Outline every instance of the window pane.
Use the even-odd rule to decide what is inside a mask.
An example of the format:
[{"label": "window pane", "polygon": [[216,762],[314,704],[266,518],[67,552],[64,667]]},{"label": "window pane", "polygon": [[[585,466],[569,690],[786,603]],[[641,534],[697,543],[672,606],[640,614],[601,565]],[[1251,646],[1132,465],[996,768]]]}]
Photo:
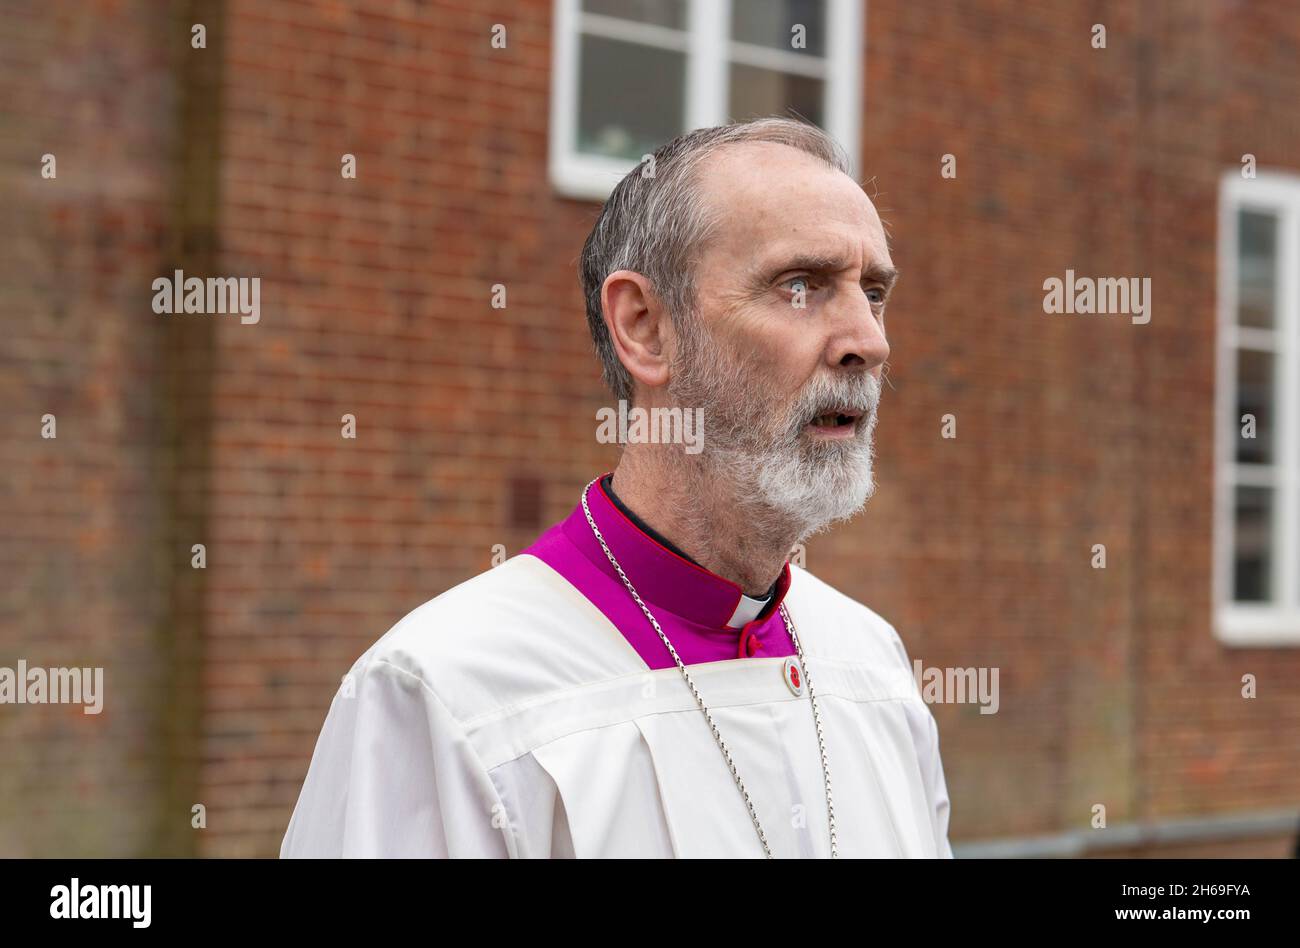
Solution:
[{"label": "window pane", "polygon": [[[733,0],[731,31],[734,40],[803,53],[819,57],[825,55],[825,0]],[[797,25],[802,26],[803,48],[797,48],[792,45],[796,38],[793,28]]]},{"label": "window pane", "polygon": [[1237,487],[1235,500],[1234,559],[1234,577],[1233,600],[1240,602],[1271,602],[1272,530],[1274,492],[1271,488]]},{"label": "window pane", "polygon": [[730,74],[730,116],[732,120],[742,121],[757,117],[788,114],[787,109],[793,108],[798,116],[819,126],[823,124],[824,81],[795,75],[733,63]]},{"label": "window pane", "polygon": [[583,7],[584,11],[650,24],[680,29],[684,29],[687,23],[686,10],[686,0],[584,0]]},{"label": "window pane", "polygon": [[1241,326],[1268,328],[1274,327],[1274,307],[1276,280],[1277,220],[1275,215],[1262,212],[1241,210],[1238,217],[1239,250],[1238,269],[1238,321]]},{"label": "window pane", "polygon": [[[1238,351],[1237,412],[1234,418],[1237,443],[1236,460],[1243,463],[1274,464],[1274,442],[1273,438],[1275,414],[1274,353],[1242,349]],[[1246,437],[1242,433],[1249,430],[1241,419],[1246,414],[1254,415],[1254,438]]]},{"label": "window pane", "polygon": [[581,46],[581,89],[577,147],[581,152],[636,160],[683,132],[685,64],[683,54],[584,34]]}]

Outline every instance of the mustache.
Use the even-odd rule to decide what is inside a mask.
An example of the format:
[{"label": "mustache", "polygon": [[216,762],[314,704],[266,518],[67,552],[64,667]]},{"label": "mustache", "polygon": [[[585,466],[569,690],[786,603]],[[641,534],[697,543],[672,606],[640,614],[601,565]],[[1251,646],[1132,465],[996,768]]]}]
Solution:
[{"label": "mustache", "polygon": [[852,411],[864,416],[874,415],[878,408],[881,395],[881,383],[871,375],[861,375],[846,379],[822,378],[809,384],[799,395],[791,411],[791,427],[797,430],[817,416],[833,411]]}]

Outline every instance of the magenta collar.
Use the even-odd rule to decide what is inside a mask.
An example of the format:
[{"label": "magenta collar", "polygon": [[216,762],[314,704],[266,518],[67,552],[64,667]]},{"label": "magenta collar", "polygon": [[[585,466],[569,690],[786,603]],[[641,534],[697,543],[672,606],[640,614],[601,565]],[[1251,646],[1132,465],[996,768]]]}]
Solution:
[{"label": "magenta collar", "polygon": [[[618,509],[602,488],[603,473],[587,494],[592,516],[613,553],[686,664],[745,657],[779,657],[796,654],[778,610],[792,582],[789,562],[785,564],[772,601],[761,615],[738,630],[727,626],[743,595],[740,586],[672,552],[642,531]],[[670,654],[618,576],[592,532],[579,502],[567,518],[549,529],[523,552],[543,560],[568,580],[616,626],[651,669],[674,666]]]}]

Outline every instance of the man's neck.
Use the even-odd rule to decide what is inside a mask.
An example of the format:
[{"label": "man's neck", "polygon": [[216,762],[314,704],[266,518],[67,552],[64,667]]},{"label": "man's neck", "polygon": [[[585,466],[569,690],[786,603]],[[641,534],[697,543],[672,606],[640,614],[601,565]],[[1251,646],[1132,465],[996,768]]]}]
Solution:
[{"label": "man's neck", "polygon": [[613,475],[612,486],[621,500],[650,526],[702,566],[716,574],[737,584],[749,596],[762,599],[780,574],[799,533],[796,526],[777,523],[772,517],[754,513],[753,508],[724,478],[708,476],[700,464],[629,446]]}]

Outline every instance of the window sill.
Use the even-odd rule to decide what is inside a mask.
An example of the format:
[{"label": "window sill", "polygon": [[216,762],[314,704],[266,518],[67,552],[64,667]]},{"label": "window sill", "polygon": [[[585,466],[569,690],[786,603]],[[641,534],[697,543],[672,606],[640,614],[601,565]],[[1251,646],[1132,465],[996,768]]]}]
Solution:
[{"label": "window sill", "polygon": [[1300,647],[1300,611],[1261,608],[1255,609],[1238,606],[1221,612],[1216,616],[1214,625],[1216,639],[1227,645],[1241,647]]},{"label": "window sill", "polygon": [[619,181],[635,166],[636,162],[572,154],[552,159],[549,171],[550,182],[556,193],[561,197],[602,203],[606,201]]}]

